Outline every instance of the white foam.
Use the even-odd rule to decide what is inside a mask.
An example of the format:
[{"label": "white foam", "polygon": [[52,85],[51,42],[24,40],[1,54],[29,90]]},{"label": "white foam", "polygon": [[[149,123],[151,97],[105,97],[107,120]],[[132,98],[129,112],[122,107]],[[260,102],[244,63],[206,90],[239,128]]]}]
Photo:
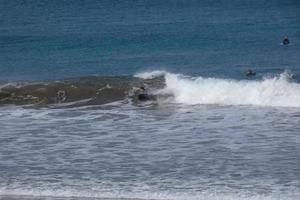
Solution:
[{"label": "white foam", "polygon": [[187,193],[183,192],[156,192],[146,191],[124,192],[121,190],[116,190],[115,192],[107,190],[98,191],[94,188],[91,190],[80,190],[70,189],[66,190],[62,189],[55,189],[51,190],[41,189],[14,189],[12,190],[8,189],[0,188],[0,198],[4,196],[19,197],[31,197],[50,197],[63,199],[64,198],[75,198],[82,199],[86,198],[113,199],[136,199],[145,200],[149,199],[154,200],[214,200],[290,200],[299,199],[300,195],[297,191],[285,191],[289,193],[283,193],[278,191],[273,193],[265,194],[250,193],[236,192],[230,192],[220,193],[216,191],[191,192]]},{"label": "white foam", "polygon": [[167,71],[154,70],[156,71],[148,72],[144,72],[135,74],[134,77],[140,78],[143,79],[152,79],[158,77],[163,76],[169,73],[165,72]]},{"label": "white foam", "polygon": [[300,107],[300,84],[289,82],[290,74],[284,73],[277,77],[264,79],[265,80],[236,80],[212,78],[194,77],[185,77],[181,75],[166,73],[165,75],[166,83],[166,87],[162,92],[172,94],[176,103],[189,104],[209,104],[232,105],[248,105],[267,106],[290,107]]},{"label": "white foam", "polygon": [[20,83],[16,82],[14,83],[8,83],[0,84],[0,92],[1,90],[2,89],[8,87],[20,88],[21,87],[26,84],[24,83]]}]

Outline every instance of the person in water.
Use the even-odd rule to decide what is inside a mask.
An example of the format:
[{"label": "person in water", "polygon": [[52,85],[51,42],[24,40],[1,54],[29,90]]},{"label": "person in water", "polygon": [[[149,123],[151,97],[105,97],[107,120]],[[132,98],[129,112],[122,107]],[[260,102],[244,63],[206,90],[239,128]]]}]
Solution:
[{"label": "person in water", "polygon": [[137,89],[135,94],[138,100],[141,101],[155,100],[156,98],[156,97],[148,93],[147,88],[143,85],[141,86]]},{"label": "person in water", "polygon": [[251,76],[255,76],[256,74],[256,72],[250,69],[246,72],[246,76],[250,77]]},{"label": "person in water", "polygon": [[137,96],[140,101],[150,100],[149,99],[149,97],[146,91],[146,90],[145,86],[141,86],[139,89],[139,94]]},{"label": "person in water", "polygon": [[282,42],[284,45],[288,45],[290,42],[287,35],[285,35]]},{"label": "person in water", "polygon": [[134,89],[134,94],[138,100],[143,101],[148,100],[148,95],[146,89],[147,88],[143,85],[139,87]]}]

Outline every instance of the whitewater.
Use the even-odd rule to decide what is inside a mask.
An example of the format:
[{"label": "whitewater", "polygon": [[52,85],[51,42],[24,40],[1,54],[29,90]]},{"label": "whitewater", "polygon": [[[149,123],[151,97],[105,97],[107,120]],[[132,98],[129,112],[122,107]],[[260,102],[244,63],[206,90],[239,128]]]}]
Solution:
[{"label": "whitewater", "polygon": [[300,107],[300,85],[292,80],[293,75],[285,72],[274,77],[264,78],[261,80],[239,80],[215,78],[193,77],[177,74],[169,73],[165,71],[155,71],[151,72],[146,72],[137,74],[134,76],[144,79],[151,79],[160,76],[164,76],[166,86],[160,93],[173,94],[175,103],[181,103],[190,105],[203,104],[237,105],[271,106],[292,107]]}]

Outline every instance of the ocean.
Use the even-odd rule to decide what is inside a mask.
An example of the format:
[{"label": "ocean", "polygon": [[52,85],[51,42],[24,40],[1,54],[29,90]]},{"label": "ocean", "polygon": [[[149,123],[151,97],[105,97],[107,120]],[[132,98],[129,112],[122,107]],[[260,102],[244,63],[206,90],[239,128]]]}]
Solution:
[{"label": "ocean", "polygon": [[[164,0],[98,0],[40,0],[0,0],[0,199],[8,200],[194,200],[300,200],[300,2],[296,0],[215,0]],[[283,46],[282,39],[287,35],[290,43]],[[247,77],[247,70],[255,73]]]}]

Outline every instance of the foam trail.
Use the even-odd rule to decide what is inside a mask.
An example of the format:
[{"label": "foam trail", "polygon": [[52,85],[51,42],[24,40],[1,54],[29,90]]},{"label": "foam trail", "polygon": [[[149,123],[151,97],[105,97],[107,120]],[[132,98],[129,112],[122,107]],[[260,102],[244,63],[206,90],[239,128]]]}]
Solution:
[{"label": "foam trail", "polygon": [[174,96],[175,102],[186,104],[210,104],[233,105],[248,105],[267,106],[290,107],[300,107],[300,85],[296,83],[288,82],[289,76],[286,72],[282,74],[278,77],[265,79],[258,81],[236,80],[196,77],[198,78],[186,77],[169,73],[165,74],[166,88],[162,91],[165,93],[170,93]]}]

